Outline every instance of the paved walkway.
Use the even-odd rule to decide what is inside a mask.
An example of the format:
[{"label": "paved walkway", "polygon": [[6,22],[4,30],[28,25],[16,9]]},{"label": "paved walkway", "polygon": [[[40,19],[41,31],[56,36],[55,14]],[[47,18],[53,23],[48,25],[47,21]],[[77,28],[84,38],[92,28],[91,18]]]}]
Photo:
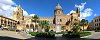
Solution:
[{"label": "paved walkway", "polygon": [[20,39],[25,39],[32,38],[29,36],[24,32],[18,32],[20,33],[9,31],[4,31],[0,30],[0,36],[5,37],[10,37]]},{"label": "paved walkway", "polygon": [[92,31],[91,33],[93,34],[91,35],[83,38],[95,39],[100,39],[100,32],[96,32]]}]

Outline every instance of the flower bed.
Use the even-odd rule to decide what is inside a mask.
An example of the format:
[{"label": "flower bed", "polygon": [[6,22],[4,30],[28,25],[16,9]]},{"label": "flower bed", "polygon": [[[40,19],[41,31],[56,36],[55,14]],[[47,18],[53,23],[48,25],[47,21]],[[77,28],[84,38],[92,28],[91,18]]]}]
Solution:
[{"label": "flower bed", "polygon": [[39,32],[38,35],[37,33],[35,37],[39,37],[50,38],[55,38],[55,34],[54,33],[46,32]]},{"label": "flower bed", "polygon": [[79,38],[85,36],[91,35],[91,32],[82,32],[78,33],[70,33],[61,35],[64,37],[71,38]]},{"label": "flower bed", "polygon": [[31,36],[36,36],[37,33],[38,35],[38,32],[29,32],[29,34],[33,35]]},{"label": "flower bed", "polygon": [[91,35],[91,32],[80,32],[80,37]]},{"label": "flower bed", "polygon": [[29,34],[33,35],[31,36],[39,37],[50,38],[54,38],[55,37],[55,33],[51,32],[30,32]]}]

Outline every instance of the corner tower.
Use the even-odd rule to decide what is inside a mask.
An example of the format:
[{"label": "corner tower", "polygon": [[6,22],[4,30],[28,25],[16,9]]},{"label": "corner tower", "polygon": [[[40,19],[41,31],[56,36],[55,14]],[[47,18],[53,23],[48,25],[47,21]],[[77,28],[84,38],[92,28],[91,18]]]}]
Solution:
[{"label": "corner tower", "polygon": [[54,11],[54,18],[53,23],[55,24],[59,24],[57,23],[59,20],[59,16],[62,15],[63,15],[63,11],[62,8],[58,2],[57,5]]},{"label": "corner tower", "polygon": [[77,14],[78,12],[78,17],[80,17],[80,8],[78,7],[76,11]]},{"label": "corner tower", "polygon": [[21,7],[19,6],[21,5],[19,5],[16,10],[17,11],[14,11],[13,15],[13,19],[21,22],[22,21],[24,20],[23,11]]},{"label": "corner tower", "polygon": [[61,7],[59,3],[58,3],[54,11],[54,15],[62,15],[63,13],[62,7]]}]

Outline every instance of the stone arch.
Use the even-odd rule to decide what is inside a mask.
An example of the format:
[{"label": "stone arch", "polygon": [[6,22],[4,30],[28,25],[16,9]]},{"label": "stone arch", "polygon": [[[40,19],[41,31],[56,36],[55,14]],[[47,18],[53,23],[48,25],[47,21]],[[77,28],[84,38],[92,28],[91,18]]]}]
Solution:
[{"label": "stone arch", "polygon": [[30,24],[30,28],[34,28],[34,25],[32,24]]},{"label": "stone arch", "polygon": [[29,29],[29,25],[27,23],[26,28]]}]

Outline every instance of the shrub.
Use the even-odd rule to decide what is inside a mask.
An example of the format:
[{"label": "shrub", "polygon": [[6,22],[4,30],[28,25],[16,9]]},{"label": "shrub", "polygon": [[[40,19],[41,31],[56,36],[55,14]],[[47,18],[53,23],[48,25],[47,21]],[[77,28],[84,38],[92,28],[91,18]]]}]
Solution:
[{"label": "shrub", "polygon": [[91,32],[80,32],[80,35],[81,37],[91,35]]},{"label": "shrub", "polygon": [[78,33],[72,33],[71,31],[69,32],[67,33],[69,34],[63,34],[63,37],[72,38],[80,38],[80,34]]},{"label": "shrub", "polygon": [[0,29],[2,26],[3,25],[0,25]]},{"label": "shrub", "polygon": [[38,32],[29,32],[29,34],[33,35],[31,36],[36,36],[37,33],[38,35]]},{"label": "shrub", "polygon": [[100,32],[100,30],[95,30],[95,32]]},{"label": "shrub", "polygon": [[72,38],[77,38],[85,36],[91,35],[91,32],[86,32],[74,33],[70,32],[67,34],[63,34],[63,37]]},{"label": "shrub", "polygon": [[55,34],[54,33],[46,32],[39,32],[38,35],[37,33],[35,37],[39,37],[50,38],[54,38],[55,36]]}]

